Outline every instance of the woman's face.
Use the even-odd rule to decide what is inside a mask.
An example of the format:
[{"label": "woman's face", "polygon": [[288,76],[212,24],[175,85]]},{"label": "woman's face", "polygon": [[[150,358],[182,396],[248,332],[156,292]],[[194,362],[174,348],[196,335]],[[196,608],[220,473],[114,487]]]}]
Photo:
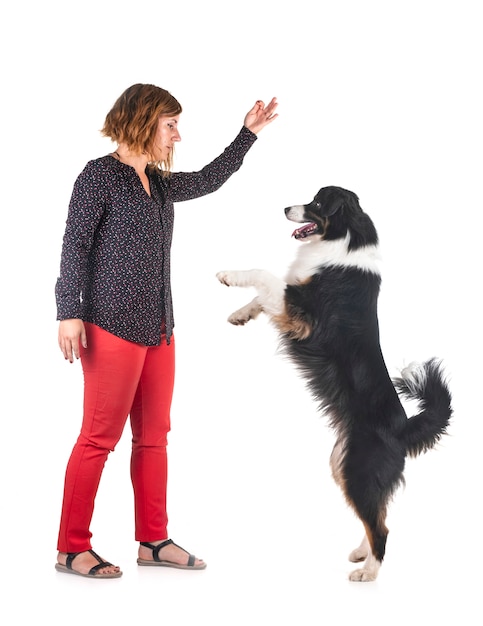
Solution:
[{"label": "woman's face", "polygon": [[155,154],[153,155],[157,161],[165,161],[171,153],[174,147],[175,142],[181,141],[181,138],[177,128],[179,120],[179,115],[174,116],[160,116],[154,144],[155,146]]}]

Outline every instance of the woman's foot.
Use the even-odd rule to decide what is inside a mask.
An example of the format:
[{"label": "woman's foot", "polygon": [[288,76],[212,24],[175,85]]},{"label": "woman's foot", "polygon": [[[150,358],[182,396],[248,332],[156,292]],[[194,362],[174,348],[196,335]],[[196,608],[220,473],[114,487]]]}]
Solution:
[{"label": "woman's foot", "polygon": [[[138,564],[146,565],[151,563],[154,565],[162,565],[190,569],[203,569],[207,566],[203,560],[191,555],[185,550],[176,544],[171,540],[159,540],[150,542],[143,542],[139,545],[138,556]],[[165,544],[158,551],[153,549],[161,544]],[[154,557],[157,551],[157,559]]]},{"label": "woman's foot", "polygon": [[106,562],[105,566],[98,569],[93,573],[91,573],[92,568],[94,568],[104,561],[98,559],[96,554],[89,550],[77,553],[75,557],[71,560],[70,567],[68,567],[68,554],[64,552],[58,552],[57,561],[58,565],[71,571],[71,573],[76,573],[85,576],[90,576],[94,577],[104,575],[120,575],[121,571],[119,567]]}]

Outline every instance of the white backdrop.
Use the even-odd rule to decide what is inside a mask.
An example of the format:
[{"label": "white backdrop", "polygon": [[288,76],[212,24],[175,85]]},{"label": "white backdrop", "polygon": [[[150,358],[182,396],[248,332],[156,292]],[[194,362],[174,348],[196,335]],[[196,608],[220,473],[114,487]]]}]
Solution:
[{"label": "white backdrop", "polygon": [[[3,344],[2,565],[8,624],[35,623],[40,616],[53,624],[159,618],[164,624],[231,624],[326,623],[331,614],[369,624],[457,620],[476,624],[475,544],[481,527],[479,443],[482,435],[478,359],[481,349],[480,259],[481,195],[481,21],[476,0],[350,1],[279,3],[251,0],[232,5],[221,0],[129,3],[122,0],[72,3],[30,0],[0,9],[2,61],[2,316]],[[93,522],[94,549],[124,568],[122,580],[98,582],[55,574],[55,547],[65,465],[80,426],[82,383],[80,364],[65,364],[57,347],[54,292],[67,207],[74,180],[87,161],[112,150],[99,132],[107,112],[121,92],[134,82],[151,82],[169,89],[183,104],[175,169],[195,170],[219,154],[238,132],[245,114],[257,99],[279,98],[279,118],[262,132],[240,171],[216,194],[176,206],[173,264],[177,351],[177,376],[172,416],[169,493],[170,531],[175,540],[208,561],[207,571],[195,573],[137,567],[129,473],[129,428],[106,466]],[[436,450],[407,464],[407,488],[398,493],[390,512],[387,557],[377,582],[366,585],[349,584],[347,555],[360,541],[363,531],[332,482],[327,462],[334,438],[291,366],[276,355],[277,336],[264,319],[240,329],[227,324],[226,316],[254,294],[220,286],[215,277],[217,270],[264,267],[283,274],[297,246],[282,212],[286,205],[309,201],[320,187],[333,184],[355,191],[378,228],[384,261],[379,313],[383,350],[391,374],[412,360],[443,357],[453,390],[455,415],[451,433]]]}]

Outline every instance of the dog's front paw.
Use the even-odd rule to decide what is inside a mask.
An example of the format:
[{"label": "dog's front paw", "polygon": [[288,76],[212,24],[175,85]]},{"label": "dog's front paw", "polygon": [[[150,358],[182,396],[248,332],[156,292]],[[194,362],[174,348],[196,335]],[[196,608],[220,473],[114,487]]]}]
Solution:
[{"label": "dog's front paw", "polygon": [[227,286],[229,286],[233,285],[233,283],[231,279],[232,277],[233,272],[227,271],[221,271],[216,274],[217,279],[223,284]]},{"label": "dog's front paw", "polygon": [[245,325],[249,321],[255,317],[252,313],[252,309],[248,307],[244,307],[231,314],[228,318],[228,322],[234,325],[241,326]]},{"label": "dog's front paw", "polygon": [[245,325],[249,321],[257,318],[261,311],[262,310],[256,297],[255,299],[243,307],[239,309],[230,315],[228,319],[229,322],[234,325]]},{"label": "dog's front paw", "polygon": [[232,324],[238,326],[243,326],[252,318],[241,315],[239,311],[233,313],[229,316],[227,321]]}]

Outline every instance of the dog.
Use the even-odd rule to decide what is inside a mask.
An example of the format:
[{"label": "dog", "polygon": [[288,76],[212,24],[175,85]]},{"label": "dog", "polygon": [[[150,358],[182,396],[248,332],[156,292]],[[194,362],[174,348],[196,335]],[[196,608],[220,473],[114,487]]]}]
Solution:
[{"label": "dog", "polygon": [[[377,306],[381,280],[379,267],[378,234],[371,218],[362,210],[357,194],[340,187],[323,187],[308,204],[291,206],[284,209],[287,219],[302,225],[293,232],[293,237],[302,243],[285,279],[281,279],[265,270],[221,271],[216,276],[223,285],[255,288],[257,295],[252,301],[229,316],[228,321],[234,325],[243,325],[264,312],[279,332],[281,351],[288,356],[304,379],[321,412],[326,415],[337,438],[330,459],[332,476],[363,525],[365,532],[361,544],[350,553],[349,561],[363,564],[348,575],[351,581],[367,582],[376,580],[385,555],[388,532],[386,521],[388,505],[399,486],[403,484],[406,456],[414,457],[434,447],[447,432],[452,415],[452,398],[440,359],[434,357],[421,364],[413,364],[402,370],[400,376],[391,380],[380,346]],[[409,419],[400,399],[415,400],[420,411]]]}]

